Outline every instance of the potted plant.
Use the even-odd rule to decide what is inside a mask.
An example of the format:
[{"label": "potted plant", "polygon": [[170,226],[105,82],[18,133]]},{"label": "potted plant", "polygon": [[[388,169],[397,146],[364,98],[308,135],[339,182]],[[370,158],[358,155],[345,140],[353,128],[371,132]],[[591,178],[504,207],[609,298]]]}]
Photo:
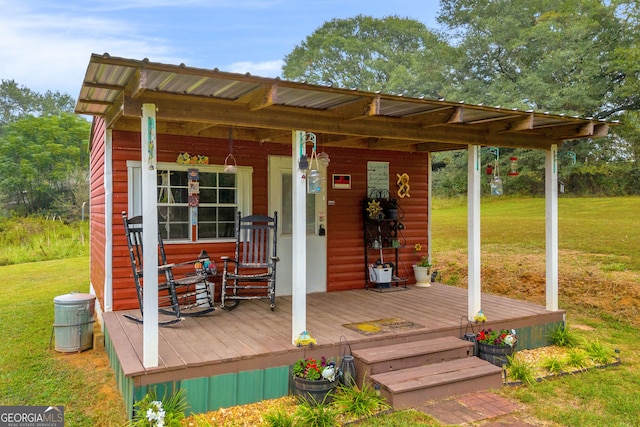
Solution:
[{"label": "potted plant", "polygon": [[332,393],[339,383],[339,368],[334,361],[323,356],[319,359],[309,358],[302,358],[297,360],[293,366],[292,370],[294,395],[300,396],[306,400],[311,404],[326,403],[330,402]]},{"label": "potted plant", "polygon": [[494,330],[490,328],[481,330],[477,335],[478,351],[478,355],[481,359],[486,360],[495,365],[500,366],[508,364],[507,356],[511,356],[515,352],[517,344],[517,335],[515,329],[507,330],[508,329]]},{"label": "potted plant", "polygon": [[432,266],[431,262],[427,256],[422,256],[418,253],[420,253],[422,249],[420,242],[414,245],[414,252],[418,257],[418,261],[413,266],[414,275],[416,279],[415,287],[427,287],[431,286],[430,283],[431,276],[430,275],[430,270]]}]

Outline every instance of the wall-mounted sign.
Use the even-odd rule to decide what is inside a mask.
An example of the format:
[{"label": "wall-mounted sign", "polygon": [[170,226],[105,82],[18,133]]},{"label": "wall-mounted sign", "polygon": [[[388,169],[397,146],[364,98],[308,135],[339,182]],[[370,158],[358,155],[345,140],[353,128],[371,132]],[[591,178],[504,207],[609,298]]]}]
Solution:
[{"label": "wall-mounted sign", "polygon": [[389,194],[389,162],[381,162],[371,161],[367,163],[367,193],[370,198],[372,194],[379,193],[386,191],[386,194]]},{"label": "wall-mounted sign", "polygon": [[351,189],[351,175],[339,174],[333,174],[332,177],[332,188],[335,189]]}]

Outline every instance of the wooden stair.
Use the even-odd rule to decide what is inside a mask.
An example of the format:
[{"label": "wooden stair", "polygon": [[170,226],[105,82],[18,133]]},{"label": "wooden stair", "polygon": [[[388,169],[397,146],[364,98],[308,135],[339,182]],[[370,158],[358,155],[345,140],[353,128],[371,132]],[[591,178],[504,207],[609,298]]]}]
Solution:
[{"label": "wooden stair", "polygon": [[502,369],[488,362],[473,356],[473,343],[450,336],[440,338],[355,350],[353,354],[358,382],[366,381],[380,386],[380,393],[394,408],[399,409],[416,406],[430,399],[502,387]]}]

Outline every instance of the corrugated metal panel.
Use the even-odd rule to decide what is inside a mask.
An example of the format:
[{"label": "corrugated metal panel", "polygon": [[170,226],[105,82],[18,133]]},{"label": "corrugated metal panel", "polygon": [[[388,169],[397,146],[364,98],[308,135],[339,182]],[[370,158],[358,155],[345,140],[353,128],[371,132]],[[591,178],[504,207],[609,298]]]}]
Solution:
[{"label": "corrugated metal panel", "polygon": [[[509,130],[516,133],[526,132],[527,137],[548,138],[544,131],[544,127],[571,124],[579,126],[589,123],[618,123],[600,120],[571,118],[560,115],[494,107],[420,98],[412,98],[386,94],[380,94],[294,82],[189,67],[156,63],[113,57],[106,55],[92,55],[80,92],[76,109],[77,113],[104,115],[137,72],[141,73],[140,89],[174,94],[235,100],[260,88],[277,87],[277,95],[271,100],[274,104],[300,108],[301,114],[326,110],[357,100],[365,101],[374,97],[380,97],[380,107],[370,119],[375,120],[375,115],[400,118],[442,109],[457,107],[463,109],[462,120],[481,123],[487,120],[510,120],[514,117],[524,119],[534,114],[534,128],[540,125],[543,129],[532,131],[525,126]],[[556,138],[570,138],[591,136],[579,127],[567,130]],[[256,127],[269,127],[256,121]],[[362,136],[377,137],[365,131]],[[337,120],[351,120],[352,117],[337,118]],[[425,132],[425,141],[429,141],[429,135]],[[456,140],[453,149],[461,142]],[[603,136],[601,129],[596,136]],[[450,126],[444,121],[441,126]]]}]

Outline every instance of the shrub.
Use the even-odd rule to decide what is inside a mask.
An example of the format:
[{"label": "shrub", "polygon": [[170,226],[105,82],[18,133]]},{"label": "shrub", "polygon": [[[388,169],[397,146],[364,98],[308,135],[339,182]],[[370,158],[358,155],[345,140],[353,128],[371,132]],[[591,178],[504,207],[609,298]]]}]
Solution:
[{"label": "shrub", "polygon": [[576,348],[572,348],[567,354],[566,363],[570,366],[575,368],[582,369],[581,370],[585,368],[589,365],[589,361],[587,355],[584,350]]},{"label": "shrub", "polygon": [[577,335],[565,324],[559,326],[551,333],[550,338],[552,343],[561,347],[576,347],[579,341]]},{"label": "shrub", "polygon": [[310,402],[303,398],[299,398],[299,407],[296,409],[294,425],[302,427],[332,427],[337,425],[338,411],[331,405],[324,402],[320,402],[314,401]]},{"label": "shrub", "polygon": [[370,416],[382,410],[388,409],[389,407],[384,400],[368,382],[363,380],[363,385],[361,390],[355,383],[351,386],[340,386],[333,397],[333,404],[339,411],[349,414],[355,417],[365,417]]},{"label": "shrub", "polygon": [[610,348],[605,345],[601,344],[598,340],[591,342],[585,342],[584,348],[588,356],[595,362],[599,364],[606,364],[610,362],[614,357],[614,351]]},{"label": "shrub", "polygon": [[516,355],[511,356],[507,356],[508,361],[507,370],[509,377],[517,381],[520,381],[525,384],[530,385],[534,384],[536,381],[533,366],[520,358]]},{"label": "shrub", "polygon": [[263,417],[265,422],[268,427],[294,427],[294,417],[287,412],[284,408],[280,407],[265,413]]},{"label": "shrub", "polygon": [[565,362],[560,358],[552,356],[545,359],[541,364],[542,367],[553,374],[558,374],[562,373],[565,369]]}]

